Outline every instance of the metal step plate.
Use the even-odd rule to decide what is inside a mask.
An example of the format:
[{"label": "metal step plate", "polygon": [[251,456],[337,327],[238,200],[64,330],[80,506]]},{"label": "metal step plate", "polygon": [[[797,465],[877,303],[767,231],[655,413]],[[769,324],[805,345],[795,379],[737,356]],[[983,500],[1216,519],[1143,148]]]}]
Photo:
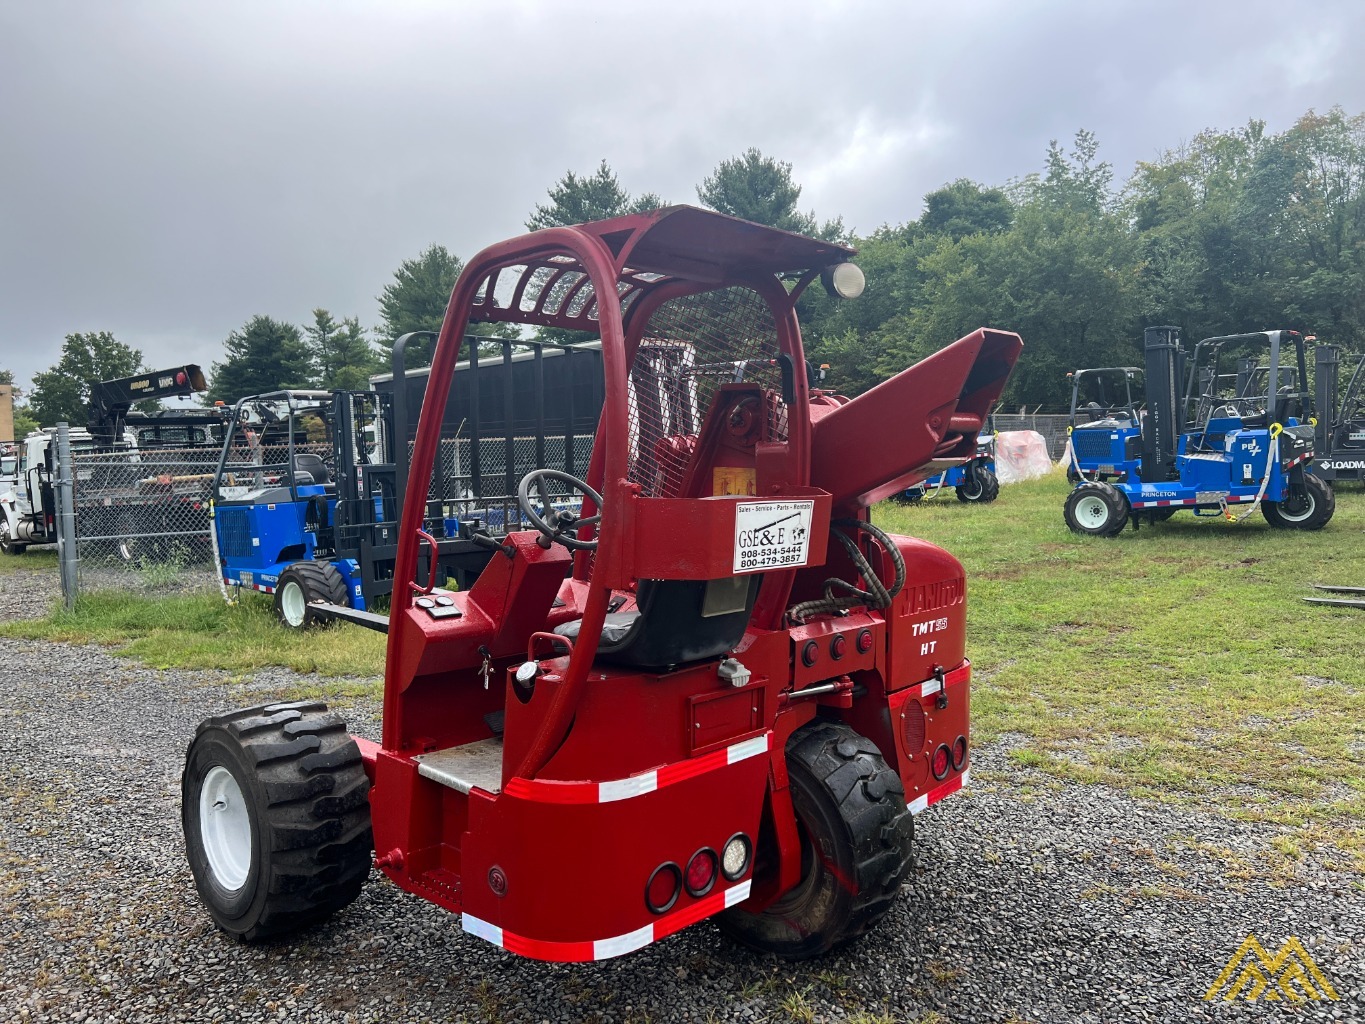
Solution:
[{"label": "metal step plate", "polygon": [[419,774],[466,794],[474,787],[494,795],[501,791],[503,744],[499,738],[489,738],[460,746],[418,755],[413,758],[419,765]]}]

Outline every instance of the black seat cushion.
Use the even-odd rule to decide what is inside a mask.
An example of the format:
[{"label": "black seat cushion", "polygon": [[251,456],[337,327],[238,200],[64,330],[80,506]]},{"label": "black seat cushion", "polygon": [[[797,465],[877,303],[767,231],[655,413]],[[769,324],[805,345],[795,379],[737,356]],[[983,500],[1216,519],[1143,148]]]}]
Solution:
[{"label": "black seat cushion", "polygon": [[[672,580],[640,580],[637,587],[637,610],[607,614],[597,652],[598,660],[643,669],[659,669],[718,656],[732,650],[744,636],[761,581],[761,573],[752,576],[712,581]],[[574,619],[554,629],[556,633],[576,640],[582,621]]]}]

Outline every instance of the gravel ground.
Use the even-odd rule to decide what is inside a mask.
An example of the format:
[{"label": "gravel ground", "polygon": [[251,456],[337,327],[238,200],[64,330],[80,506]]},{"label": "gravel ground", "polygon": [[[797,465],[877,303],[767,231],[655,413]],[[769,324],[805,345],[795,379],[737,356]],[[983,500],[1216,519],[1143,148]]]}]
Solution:
[{"label": "gravel ground", "polygon": [[[169,1021],[502,1021],[979,1022],[1274,1020],[1365,1020],[1365,888],[1360,877],[1332,870],[1330,850],[1297,862],[1291,875],[1270,854],[1275,829],[1234,823],[1202,810],[1137,801],[1111,790],[1068,786],[1009,765],[1006,741],[977,751],[974,785],[920,817],[916,874],[882,927],[852,949],[814,964],[792,967],[737,949],[706,922],[627,957],[594,965],[547,965],[515,958],[461,932],[454,917],[401,892],[376,874],[357,904],[298,940],[262,948],[241,945],[216,932],[199,906],[183,858],[177,806],[180,763],[196,722],[212,712],[272,699],[305,680],[279,670],[232,682],[220,674],[151,671],[95,648],[0,640],[0,1021],[164,1022]],[[1202,993],[1250,931],[1273,952],[1288,935],[1298,936],[1338,991],[1341,1000],[1290,1005],[1202,1002]],[[32,605],[15,576],[0,579],[0,616],[20,613]],[[358,732],[376,734],[375,706],[348,710]]]}]

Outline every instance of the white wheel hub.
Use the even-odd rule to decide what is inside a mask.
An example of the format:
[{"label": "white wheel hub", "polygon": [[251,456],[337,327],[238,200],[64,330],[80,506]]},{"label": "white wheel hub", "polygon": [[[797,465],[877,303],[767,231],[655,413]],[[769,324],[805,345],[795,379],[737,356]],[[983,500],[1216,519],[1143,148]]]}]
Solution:
[{"label": "white wheel hub", "polygon": [[1085,496],[1075,504],[1076,519],[1080,524],[1093,528],[1101,527],[1111,518],[1108,506],[1099,496]]},{"label": "white wheel hub", "polygon": [[200,790],[199,809],[200,833],[209,867],[218,883],[229,892],[239,890],[246,883],[251,864],[252,838],[251,820],[241,788],[230,771],[221,765],[216,765],[207,772]]},{"label": "white wheel hub", "polygon": [[1315,510],[1316,503],[1315,498],[1311,491],[1307,491],[1304,496],[1300,510],[1296,511],[1289,511],[1283,501],[1278,508],[1282,518],[1287,521],[1296,523],[1305,521],[1311,518]]},{"label": "white wheel hub", "polygon": [[295,581],[289,580],[282,586],[280,594],[280,602],[284,618],[288,625],[295,628],[302,627],[306,616],[307,602],[302,587]]}]

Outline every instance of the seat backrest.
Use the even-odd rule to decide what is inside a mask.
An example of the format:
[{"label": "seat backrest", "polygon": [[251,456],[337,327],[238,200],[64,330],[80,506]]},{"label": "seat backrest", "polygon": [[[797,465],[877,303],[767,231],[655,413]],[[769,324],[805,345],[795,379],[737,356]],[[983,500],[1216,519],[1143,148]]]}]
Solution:
[{"label": "seat backrest", "polygon": [[716,657],[734,649],[745,633],[763,574],[711,580],[640,580],[637,587],[637,606],[640,612],[622,638],[610,643],[604,635],[597,651],[601,660],[643,669],[663,669],[675,665]]},{"label": "seat backrest", "polygon": [[307,474],[312,478],[308,481],[298,480],[299,483],[328,484],[331,480],[322,457],[312,453],[296,453],[293,459],[293,470],[296,476]]}]

